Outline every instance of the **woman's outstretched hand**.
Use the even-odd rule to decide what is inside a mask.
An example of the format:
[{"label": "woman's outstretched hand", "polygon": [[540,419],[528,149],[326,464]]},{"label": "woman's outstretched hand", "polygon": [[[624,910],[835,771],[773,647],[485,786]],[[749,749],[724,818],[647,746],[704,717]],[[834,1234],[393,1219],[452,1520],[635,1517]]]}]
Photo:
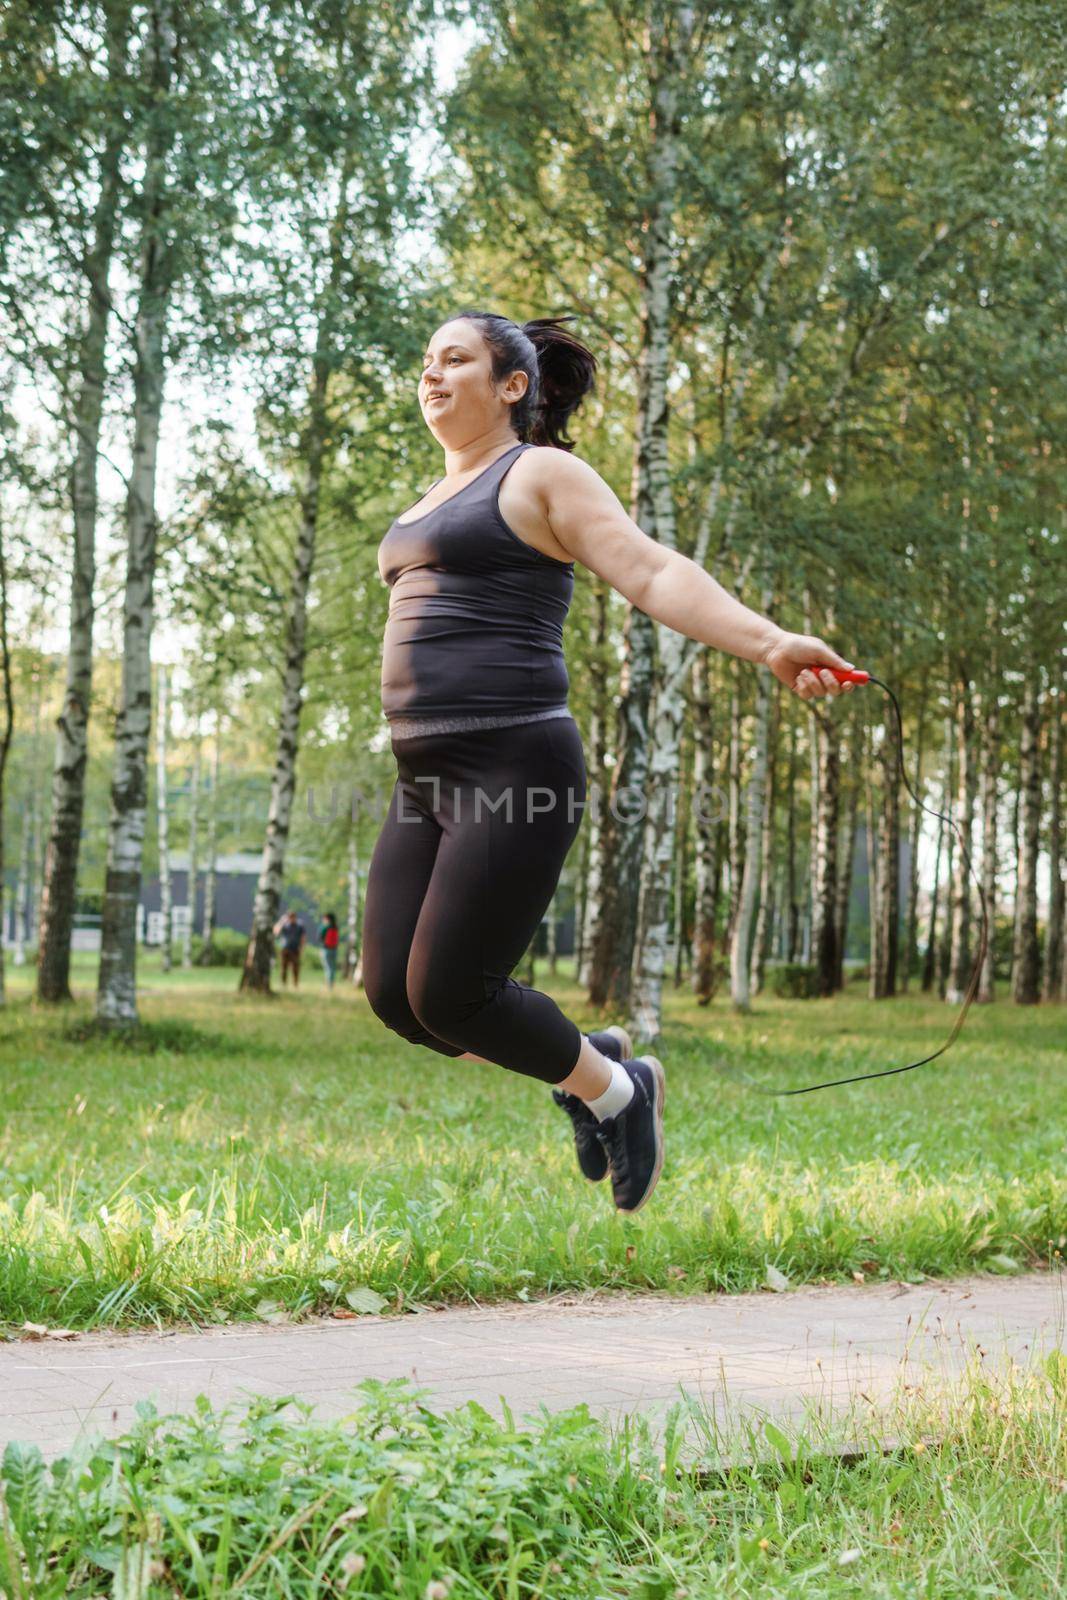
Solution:
[{"label": "woman's outstretched hand", "polygon": [[817,636],[783,632],[773,642],[764,658],[764,663],[780,681],[804,700],[816,699],[852,691],[855,686],[852,682],[840,683],[828,670],[818,670],[821,663],[843,669],[853,669],[854,663],[847,661]]}]

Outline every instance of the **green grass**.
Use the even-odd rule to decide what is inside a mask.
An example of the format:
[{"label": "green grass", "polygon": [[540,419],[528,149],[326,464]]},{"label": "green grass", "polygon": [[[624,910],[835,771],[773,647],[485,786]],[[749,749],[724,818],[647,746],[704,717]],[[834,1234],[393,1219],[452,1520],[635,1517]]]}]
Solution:
[{"label": "green grass", "polygon": [[[636,1218],[614,1212],[608,1188],[580,1178],[567,1121],[542,1084],[493,1066],[454,1061],[405,1045],[376,1020],[359,992],[323,993],[319,971],[309,962],[306,989],[266,1002],[238,996],[231,969],[163,976],[152,958],[141,962],[143,1030],[131,1041],[99,1039],[89,1025],[94,965],[84,957],[75,972],[82,998],[72,1009],[39,1012],[30,1001],[30,971],[11,972],[0,1050],[0,1318],[10,1330],[26,1320],[70,1327],[295,1315],[347,1305],[401,1309],[410,1303],[492,1301],[588,1286],[686,1293],[759,1287],[773,1266],[792,1282],[934,1276],[1047,1265],[1067,1249],[1067,1081],[1063,1007],[973,1006],[959,1040],[944,1057],[914,1073],[788,1099],[752,1095],[737,1074],[777,1088],[909,1062],[939,1047],[956,1011],[921,996],[869,1003],[861,986],[831,1002],[759,999],[749,1017],[734,1016],[725,998],[702,1011],[685,992],[668,992],[661,1055],[668,1072],[667,1155],[657,1195]],[[566,971],[537,978],[584,1027],[612,1020],[591,1015]]]},{"label": "green grass", "polygon": [[[335,1595],[420,1600],[712,1600],[718,1597],[876,1597],[880,1600],[1043,1600],[1064,1590],[1067,1523],[1067,1358],[1055,1351],[1042,1364],[989,1375],[973,1361],[961,1383],[935,1401],[913,1394],[890,1410],[893,1448],[883,1455],[884,1434],[868,1434],[866,1451],[849,1465],[826,1453],[827,1425],[792,1428],[748,1423],[730,1439],[693,1402],[676,1405],[661,1443],[639,1417],[609,1430],[582,1407],[519,1424],[508,1414],[502,1423],[472,1401],[448,1414],[434,1413],[406,1381],[361,1383],[352,1414],[338,1423],[313,1420],[308,1406],[279,1397],[256,1400],[244,1411],[214,1411],[205,1398],[190,1416],[160,1416],[143,1404],[138,1424],[114,1443],[83,1440],[48,1470],[34,1447],[7,1446],[0,1504],[0,1589],[6,1600],[88,1600],[92,1597],[290,1600]],[[746,1458],[748,1464],[727,1473],[694,1470],[690,1424],[709,1447],[704,1460]]]}]

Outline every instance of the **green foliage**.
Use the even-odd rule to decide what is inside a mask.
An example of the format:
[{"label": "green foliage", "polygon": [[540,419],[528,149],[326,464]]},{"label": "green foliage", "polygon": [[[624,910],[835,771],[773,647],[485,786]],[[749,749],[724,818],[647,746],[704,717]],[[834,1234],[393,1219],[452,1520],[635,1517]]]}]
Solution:
[{"label": "green foliage", "polygon": [[782,998],[800,999],[813,998],[816,994],[817,969],[812,965],[800,963],[783,963],[779,965],[769,965],[766,970],[767,983],[771,993]]},{"label": "green foliage", "polygon": [[192,958],[196,967],[212,967],[243,968],[250,935],[229,927],[217,927],[214,931],[210,943],[206,944],[199,935],[194,935],[192,942]]},{"label": "green foliage", "polygon": [[36,1447],[8,1444],[0,1471],[0,1590],[38,1600],[110,1594],[118,1600],[218,1600],[241,1593],[269,1600],[316,1600],[326,1593],[414,1600],[675,1600],[681,1597],[985,1596],[996,1593],[1034,1600],[1063,1591],[1065,1570],[1063,1455],[1065,1400],[1062,1362],[993,1378],[974,1355],[950,1396],[904,1393],[879,1415],[852,1420],[849,1454],[840,1453],[838,1430],[816,1419],[799,1424],[725,1420],[688,1395],[668,1407],[661,1438],[641,1415],[609,1428],[582,1406],[517,1420],[505,1405],[498,1418],[473,1400],[442,1414],[409,1379],[361,1381],[344,1420],[322,1421],[299,1399],[281,1394],[218,1410],[202,1395],[189,1415],[160,1414],[151,1402],[140,1402],[137,1422],[111,1442],[83,1438],[46,1470]]}]

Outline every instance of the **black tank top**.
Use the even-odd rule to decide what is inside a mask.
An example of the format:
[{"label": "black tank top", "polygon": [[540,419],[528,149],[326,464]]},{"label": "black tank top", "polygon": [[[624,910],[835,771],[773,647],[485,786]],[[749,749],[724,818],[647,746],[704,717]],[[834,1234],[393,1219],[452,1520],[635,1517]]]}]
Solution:
[{"label": "black tank top", "polygon": [[563,626],[573,594],[574,563],[559,561],[533,548],[510,529],[498,510],[500,483],[521,452],[534,446],[519,441],[443,503],[406,524],[394,519],[378,547],[379,572],[391,590],[381,667],[381,707],[391,723],[415,718],[520,716],[565,708],[570,683],[563,655]]}]

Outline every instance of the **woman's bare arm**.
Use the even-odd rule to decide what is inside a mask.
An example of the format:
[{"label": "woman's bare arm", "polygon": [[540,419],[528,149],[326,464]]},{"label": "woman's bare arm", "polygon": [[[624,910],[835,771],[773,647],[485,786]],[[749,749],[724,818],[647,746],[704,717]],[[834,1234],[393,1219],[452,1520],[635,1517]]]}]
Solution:
[{"label": "woman's bare arm", "polygon": [[839,684],[831,672],[809,670],[822,664],[844,668],[852,665],[818,637],[789,633],[736,599],[696,562],[650,538],[630,517],[612,489],[589,464],[570,454],[546,449],[543,486],[545,512],[554,537],[573,557],[603,578],[647,615],[688,637],[755,663],[767,665],[776,677],[805,700],[852,691],[852,683]]}]

